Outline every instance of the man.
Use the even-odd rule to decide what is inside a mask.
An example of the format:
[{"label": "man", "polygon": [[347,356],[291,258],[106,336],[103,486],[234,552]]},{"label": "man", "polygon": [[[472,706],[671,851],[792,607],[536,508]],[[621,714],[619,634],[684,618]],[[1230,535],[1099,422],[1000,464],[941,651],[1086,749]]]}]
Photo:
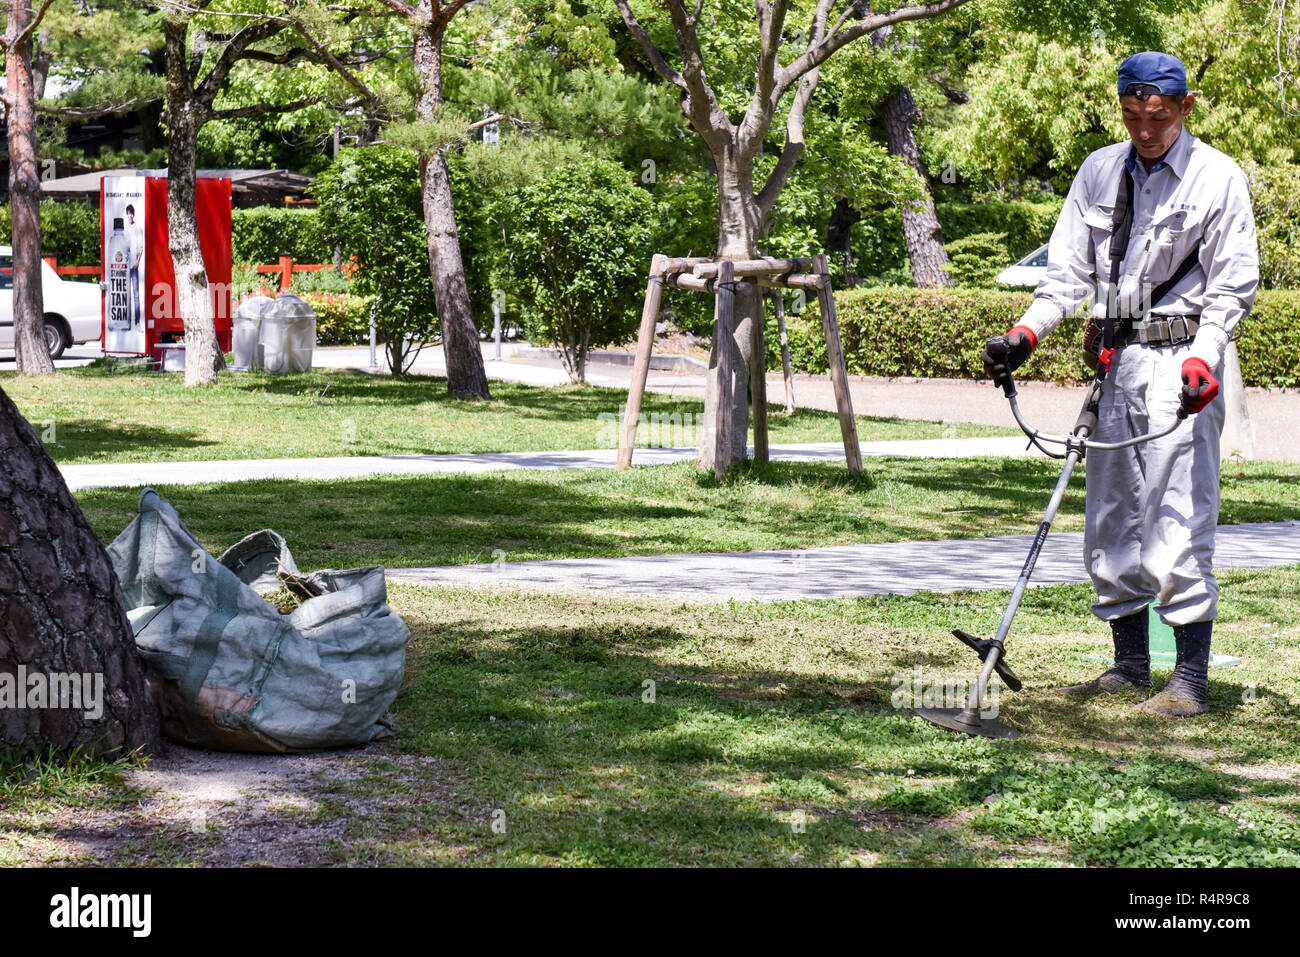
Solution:
[{"label": "man", "polygon": [[131,291],[131,307],[132,327],[137,329],[141,326],[142,314],[140,282],[139,273],[144,244],[143,228],[135,223],[135,210],[133,204],[128,204],[125,209],[127,220],[125,231],[128,242],[128,258],[130,265],[129,279]]},{"label": "man", "polygon": [[1049,267],[1020,323],[1004,336],[990,338],[982,356],[989,374],[999,383],[1028,357],[1039,340],[1092,297],[1094,303],[1085,345],[1097,345],[1109,304],[1113,323],[1113,352],[1100,355],[1109,364],[1094,438],[1110,443],[1168,427],[1181,405],[1193,416],[1167,437],[1122,450],[1089,452],[1087,463],[1085,560],[1098,593],[1092,612],[1111,624],[1116,664],[1094,680],[1062,691],[1080,697],[1151,686],[1147,623],[1150,603],[1175,631],[1178,661],[1167,687],[1140,706],[1143,711],[1175,718],[1208,712],[1208,660],[1218,592],[1211,566],[1219,505],[1219,441],[1225,415],[1219,384],[1225,348],[1252,307],[1258,284],[1258,252],[1247,180],[1235,162],[1190,135],[1182,126],[1194,105],[1181,60],[1160,52],[1142,52],[1125,59],[1118,73],[1119,102],[1130,141],[1100,149],[1086,159],[1073,183],[1049,243]]}]

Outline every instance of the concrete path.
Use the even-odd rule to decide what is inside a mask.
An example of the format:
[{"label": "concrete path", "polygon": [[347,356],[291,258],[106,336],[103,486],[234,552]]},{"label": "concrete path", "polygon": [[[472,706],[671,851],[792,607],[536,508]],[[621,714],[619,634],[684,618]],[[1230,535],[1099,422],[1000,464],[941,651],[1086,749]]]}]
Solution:
[{"label": "concrete path", "polygon": [[[178,485],[270,479],[351,479],[380,475],[443,474],[453,473],[470,474],[495,471],[614,468],[617,449],[571,451],[371,456],[137,463],[79,464],[59,466],[71,491],[97,488]],[[964,439],[900,440],[862,443],[864,457],[945,458],[1042,456],[1035,450],[1025,450],[1025,441],[1014,436]],[[843,462],[844,454],[840,443],[805,443],[771,448],[771,460],[788,462]],[[633,460],[634,466],[659,465],[695,460],[696,450],[692,448],[658,449],[636,449]]]},{"label": "concrete path", "polygon": [[[665,555],[601,559],[581,559],[389,569],[390,582],[447,586],[510,587],[551,592],[599,592],[603,594],[648,595],[694,603],[719,603],[733,599],[772,601],[1009,588],[1015,584],[1034,536],[1028,534],[974,539],[867,544],[784,551]],[[1266,568],[1300,563],[1300,521],[1218,527],[1215,565],[1220,568]],[[1034,571],[1032,586],[1088,581],[1082,557],[1083,533],[1061,533],[1048,536]]]}]

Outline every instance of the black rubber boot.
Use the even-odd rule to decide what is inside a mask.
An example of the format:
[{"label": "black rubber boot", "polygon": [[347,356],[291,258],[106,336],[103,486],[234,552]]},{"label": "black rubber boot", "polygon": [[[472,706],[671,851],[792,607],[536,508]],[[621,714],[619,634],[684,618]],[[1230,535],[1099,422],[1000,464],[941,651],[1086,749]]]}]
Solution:
[{"label": "black rubber boot", "polygon": [[1145,606],[1141,611],[1110,622],[1115,651],[1115,664],[1101,675],[1086,683],[1059,689],[1061,694],[1072,697],[1087,698],[1103,693],[1115,692],[1128,688],[1147,688],[1151,687],[1149,643],[1148,611]]},{"label": "black rubber boot", "polygon": [[1208,671],[1212,626],[1212,620],[1174,627],[1177,653],[1177,661],[1172,677],[1161,692],[1139,706],[1139,710],[1167,717],[1187,717],[1206,713],[1210,710],[1208,700]]}]

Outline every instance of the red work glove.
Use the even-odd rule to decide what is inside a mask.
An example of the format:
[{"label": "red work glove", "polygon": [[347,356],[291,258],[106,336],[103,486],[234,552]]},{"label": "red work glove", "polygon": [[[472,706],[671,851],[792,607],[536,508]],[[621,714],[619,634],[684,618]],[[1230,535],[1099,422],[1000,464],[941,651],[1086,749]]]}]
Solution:
[{"label": "red work glove", "polygon": [[1181,368],[1183,385],[1181,396],[1181,406],[1189,414],[1197,413],[1207,406],[1219,394],[1219,383],[1210,371],[1206,363],[1200,358],[1193,357],[1185,360]]},{"label": "red work glove", "polygon": [[1012,372],[1027,360],[1038,342],[1036,335],[1028,326],[1017,325],[1004,335],[992,337],[987,341],[981,356],[986,372],[994,381],[997,386],[1004,388]]}]

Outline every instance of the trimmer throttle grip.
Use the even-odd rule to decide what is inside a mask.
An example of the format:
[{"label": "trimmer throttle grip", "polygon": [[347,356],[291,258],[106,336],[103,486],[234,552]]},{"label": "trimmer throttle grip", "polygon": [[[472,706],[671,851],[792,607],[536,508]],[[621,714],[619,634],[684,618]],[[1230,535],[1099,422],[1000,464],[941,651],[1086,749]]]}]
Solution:
[{"label": "trimmer throttle grip", "polygon": [[1080,414],[1073,429],[1073,435],[1079,436],[1082,430],[1086,429],[1088,435],[1095,435],[1098,424],[1098,417],[1096,411],[1091,408],[1085,408]]}]

